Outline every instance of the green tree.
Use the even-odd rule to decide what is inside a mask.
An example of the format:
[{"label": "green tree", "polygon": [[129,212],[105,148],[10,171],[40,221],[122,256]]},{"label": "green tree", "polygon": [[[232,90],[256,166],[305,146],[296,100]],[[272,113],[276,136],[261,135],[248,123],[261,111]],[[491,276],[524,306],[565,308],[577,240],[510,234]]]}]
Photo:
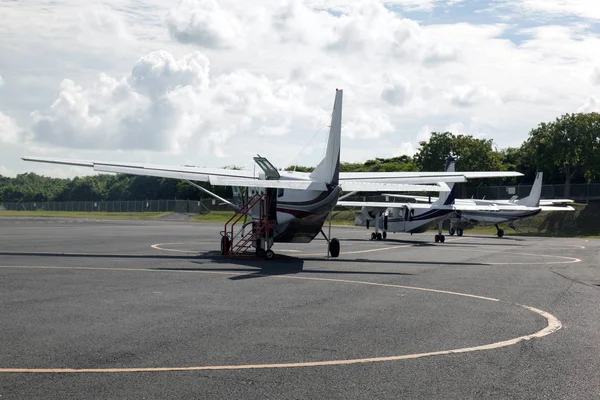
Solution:
[{"label": "green tree", "polygon": [[600,160],[598,156],[600,148],[600,113],[579,113],[577,114],[566,114],[552,122],[538,124],[538,128],[532,129],[527,140],[522,146],[523,153],[528,155],[537,168],[555,175],[559,173],[563,176],[565,185],[565,197],[570,196],[570,186],[574,179],[582,178],[588,181],[600,178]]},{"label": "green tree", "polygon": [[455,135],[450,132],[433,132],[429,140],[420,142],[420,150],[415,154],[414,158],[421,171],[442,171],[444,167],[447,156],[451,153],[455,153],[459,158],[456,164],[457,171],[484,171],[505,170],[506,168],[503,163],[503,154],[494,149],[492,139],[479,139],[469,135]]}]

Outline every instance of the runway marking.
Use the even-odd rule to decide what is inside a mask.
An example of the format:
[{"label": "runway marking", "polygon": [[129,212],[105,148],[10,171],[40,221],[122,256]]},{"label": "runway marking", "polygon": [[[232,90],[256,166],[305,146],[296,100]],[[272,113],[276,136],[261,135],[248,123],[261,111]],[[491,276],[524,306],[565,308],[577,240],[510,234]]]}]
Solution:
[{"label": "runway marking", "polygon": [[[550,261],[528,262],[498,262],[486,261],[485,264],[496,265],[526,265],[545,264],[543,265],[552,264],[565,264],[576,263],[581,262],[581,259],[570,257],[554,255],[544,254],[538,254],[518,252],[511,252],[510,255],[521,255],[537,257],[551,257],[555,258],[564,259],[568,261]],[[493,251],[481,250],[473,249],[469,249],[466,251],[471,252],[490,253],[496,253]],[[465,251],[464,249],[451,248],[447,248],[444,250],[455,251]]]},{"label": "runway marking", "polygon": [[[157,250],[186,253],[190,253],[197,254],[203,250],[195,250],[197,251],[175,249],[162,247],[162,246],[169,245],[194,244],[190,242],[175,242],[171,243],[164,243],[152,244],[151,247]],[[410,247],[414,244],[408,244],[406,245],[397,245],[372,249],[361,250],[345,252],[340,252],[340,255],[357,254],[375,252],[390,250],[398,248]],[[308,254],[304,253],[300,250],[291,250],[278,250],[284,252],[293,252],[301,254],[303,256],[327,256],[326,251],[318,253],[312,253]]]},{"label": "runway marking", "polygon": [[162,248],[161,246],[166,245],[171,245],[186,244],[186,242],[173,242],[171,243],[160,243],[151,245],[151,248],[153,248],[157,250],[168,251],[175,252],[188,253],[192,253],[196,254],[200,251],[181,250],[177,249],[166,248]]},{"label": "runway marking", "polygon": [[[521,255],[539,257],[552,257],[567,260],[565,261],[551,261],[529,262],[487,262],[484,264],[495,265],[529,265],[542,264],[546,265],[551,264],[568,264],[581,262],[581,259],[571,257],[543,254],[536,254],[517,252],[510,252],[514,255]],[[340,252],[340,255],[360,254],[384,251],[410,247],[418,247],[421,243],[398,245],[345,252]],[[191,242],[175,242],[171,243],[160,243],[151,245],[151,247],[157,250],[196,254],[200,251],[183,250],[160,247],[164,245],[168,245],[191,244]],[[318,253],[303,253],[299,250],[279,250],[283,252],[294,252],[299,254],[303,257],[327,256],[326,251]],[[495,253],[495,251],[468,249],[468,252],[472,252]],[[447,242],[453,242],[461,240],[468,239],[468,237],[461,237],[447,240]],[[459,251],[465,251],[465,249],[460,249],[448,247],[444,250]]]},{"label": "runway marking", "polygon": [[[279,279],[294,279],[367,285],[411,290],[453,295],[495,302],[500,302],[517,306],[535,313],[545,318],[547,322],[546,327],[534,333],[506,340],[479,346],[412,354],[378,357],[372,357],[353,359],[345,359],[288,363],[225,365],[194,366],[182,367],[150,367],[116,368],[85,368],[81,369],[69,368],[0,368],[0,373],[127,373],[223,370],[270,369],[335,366],[396,361],[444,355],[456,354],[496,349],[513,345],[520,342],[543,337],[551,334],[562,328],[562,323],[553,315],[537,308],[503,301],[499,299],[469,294],[436,289],[415,287],[400,285],[342,279],[273,275],[265,275],[263,276]],[[238,275],[233,272],[217,271],[156,270],[141,268],[76,267],[54,266],[0,266],[0,268],[45,269],[121,271],[142,272],[175,272],[229,275]]]}]

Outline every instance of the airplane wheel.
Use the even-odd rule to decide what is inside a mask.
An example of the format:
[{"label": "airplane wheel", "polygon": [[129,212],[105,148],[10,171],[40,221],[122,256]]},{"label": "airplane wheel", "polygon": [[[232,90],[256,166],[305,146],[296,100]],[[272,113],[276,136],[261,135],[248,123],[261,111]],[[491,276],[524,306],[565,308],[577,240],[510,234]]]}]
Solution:
[{"label": "airplane wheel", "polygon": [[450,237],[451,235],[452,237],[455,233],[456,232],[454,228],[451,227],[449,230]]},{"label": "airplane wheel", "polygon": [[440,241],[440,235],[438,235],[436,234],[434,238],[435,242],[435,243],[439,243]]},{"label": "airplane wheel", "polygon": [[497,232],[497,236],[500,238],[504,236],[504,231],[503,229],[499,229]]},{"label": "airplane wheel", "polygon": [[444,235],[440,235],[440,242],[443,243],[445,242],[445,237]]},{"label": "airplane wheel", "polygon": [[230,245],[230,241],[228,236],[223,236],[221,240],[221,254],[224,255],[228,254],[229,252]]},{"label": "airplane wheel", "polygon": [[382,234],[382,238],[385,240],[387,237],[387,233],[384,231]]},{"label": "airplane wheel", "polygon": [[457,235],[462,237],[463,235],[463,229],[458,229],[457,231]]},{"label": "airplane wheel", "polygon": [[265,253],[265,258],[269,260],[274,258],[274,254],[275,255],[273,251],[271,250],[267,250]]},{"label": "airplane wheel", "polygon": [[338,239],[336,238],[332,238],[329,244],[329,252],[331,257],[336,258],[339,256],[340,252],[340,243]]},{"label": "airplane wheel", "polygon": [[382,240],[382,235],[379,231],[376,236],[377,241],[378,240]]},{"label": "airplane wheel", "polygon": [[373,232],[372,231],[370,240],[376,240],[377,236],[375,232]]}]

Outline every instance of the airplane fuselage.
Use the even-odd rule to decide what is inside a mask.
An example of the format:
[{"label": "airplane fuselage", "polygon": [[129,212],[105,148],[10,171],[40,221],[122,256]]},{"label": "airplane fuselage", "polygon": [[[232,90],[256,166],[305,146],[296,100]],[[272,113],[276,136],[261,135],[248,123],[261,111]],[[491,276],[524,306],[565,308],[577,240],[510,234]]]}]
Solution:
[{"label": "airplane fuselage", "polygon": [[274,242],[280,242],[309,243],[319,234],[325,222],[331,211],[336,204],[341,190],[339,186],[335,185],[330,187],[327,191],[299,190],[291,189],[279,190],[276,197],[272,201],[276,201],[276,224],[273,230],[273,238]]},{"label": "airplane fuselage", "polygon": [[519,210],[511,211],[507,210],[497,211],[465,211],[452,213],[449,219],[452,225],[456,228],[463,228],[468,226],[477,224],[486,225],[494,225],[518,220],[536,215],[541,212],[541,208],[531,207],[531,210]]}]

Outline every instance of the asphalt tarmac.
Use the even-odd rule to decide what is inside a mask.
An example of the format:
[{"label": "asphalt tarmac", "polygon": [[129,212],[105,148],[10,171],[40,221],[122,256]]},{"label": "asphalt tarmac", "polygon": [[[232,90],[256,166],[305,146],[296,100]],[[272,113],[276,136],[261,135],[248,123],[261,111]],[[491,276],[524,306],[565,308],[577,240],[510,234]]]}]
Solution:
[{"label": "asphalt tarmac", "polygon": [[444,244],[433,244],[433,234],[390,234],[387,241],[368,241],[365,229],[333,227],[332,234],[341,240],[342,253],[338,259],[326,259],[326,242],[321,238],[309,244],[276,244],[274,260],[237,260],[222,257],[218,251],[221,225],[166,221],[124,221],[23,218],[0,218],[0,400],[23,398],[63,399],[70,398],[196,399],[239,398],[280,399],[482,399],[600,399],[600,240],[479,236],[449,237]]}]

